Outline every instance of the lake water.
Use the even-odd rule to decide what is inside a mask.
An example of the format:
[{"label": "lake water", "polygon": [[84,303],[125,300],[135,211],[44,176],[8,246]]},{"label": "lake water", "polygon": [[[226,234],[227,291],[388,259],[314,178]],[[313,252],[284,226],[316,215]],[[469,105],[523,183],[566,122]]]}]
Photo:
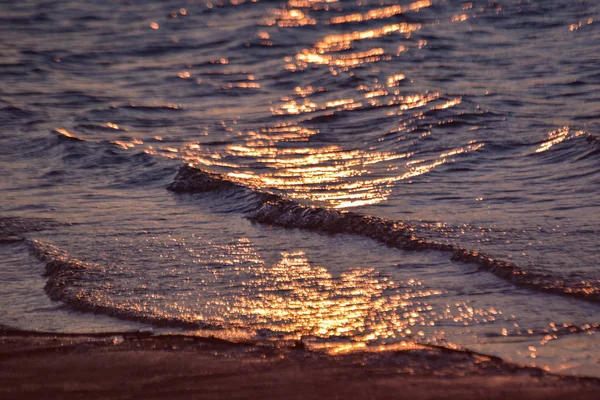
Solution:
[{"label": "lake water", "polygon": [[[216,334],[226,338],[291,343],[300,340],[310,348],[331,351],[396,349],[416,343],[471,350],[560,373],[600,377],[600,80],[600,3],[594,0],[378,1],[293,0],[283,1],[51,1],[2,2],[0,17],[0,324],[22,329],[67,332],[147,330],[193,334]],[[184,193],[167,190],[184,163],[211,174],[212,190]]]}]

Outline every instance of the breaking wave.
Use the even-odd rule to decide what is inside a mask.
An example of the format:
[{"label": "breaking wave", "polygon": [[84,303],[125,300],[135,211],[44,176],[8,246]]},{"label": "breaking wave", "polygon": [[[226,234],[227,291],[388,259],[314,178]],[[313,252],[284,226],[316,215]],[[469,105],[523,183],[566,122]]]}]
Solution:
[{"label": "breaking wave", "polygon": [[258,223],[289,228],[306,229],[330,234],[343,233],[357,235],[372,239],[391,247],[406,250],[436,251],[449,253],[453,261],[476,265],[479,270],[488,272],[517,286],[542,292],[570,296],[591,302],[600,302],[600,289],[589,282],[568,283],[551,275],[528,271],[512,263],[501,260],[480,251],[463,248],[455,244],[441,243],[418,236],[411,224],[401,221],[392,221],[373,216],[362,215],[357,213],[301,204],[277,194],[255,191],[217,175],[185,165],[180,168],[175,180],[166,188],[174,192],[203,192],[235,189],[252,191],[257,199],[256,208],[247,213],[247,218]]}]

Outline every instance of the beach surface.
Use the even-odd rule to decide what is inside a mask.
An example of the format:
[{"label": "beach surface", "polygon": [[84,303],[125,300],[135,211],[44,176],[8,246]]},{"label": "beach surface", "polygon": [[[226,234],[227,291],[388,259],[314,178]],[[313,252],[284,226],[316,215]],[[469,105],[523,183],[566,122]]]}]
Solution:
[{"label": "beach surface", "polygon": [[475,399],[560,399],[570,396],[580,399],[596,399],[600,390],[600,381],[596,379],[557,376],[541,370],[507,364],[497,359],[470,353],[432,348],[378,353],[352,353],[332,356],[298,347],[280,347],[264,345],[237,344],[218,339],[171,335],[155,336],[143,333],[90,334],[60,335],[3,329],[0,333],[0,397],[4,399],[127,399],[131,398],[210,399],[304,399],[308,398],[361,399],[425,399],[448,398]]}]

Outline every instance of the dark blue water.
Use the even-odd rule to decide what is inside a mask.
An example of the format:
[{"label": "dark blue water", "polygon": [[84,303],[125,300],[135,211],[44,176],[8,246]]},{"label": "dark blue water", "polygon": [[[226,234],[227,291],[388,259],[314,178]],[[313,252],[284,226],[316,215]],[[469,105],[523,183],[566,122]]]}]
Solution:
[{"label": "dark blue water", "polygon": [[[0,4],[0,227],[0,324],[26,329],[72,332],[142,329],[275,341],[303,340],[309,347],[331,351],[394,349],[415,342],[474,350],[561,373],[600,376],[600,245],[600,3],[593,1],[338,1],[292,0],[283,2],[189,1],[46,1]],[[211,174],[208,187],[183,193],[167,190],[184,163]]]}]

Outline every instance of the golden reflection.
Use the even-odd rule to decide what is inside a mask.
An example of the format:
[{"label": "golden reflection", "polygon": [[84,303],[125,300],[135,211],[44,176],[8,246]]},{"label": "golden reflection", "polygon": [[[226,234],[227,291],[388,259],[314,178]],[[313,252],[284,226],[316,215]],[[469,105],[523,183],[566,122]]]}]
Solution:
[{"label": "golden reflection", "polygon": [[[405,337],[411,335],[407,332],[412,325],[425,325],[426,316],[432,310],[416,299],[440,294],[436,291],[423,290],[416,287],[400,290],[398,285],[386,277],[382,277],[372,269],[354,269],[341,273],[339,277],[333,277],[326,268],[311,264],[302,251],[281,254],[281,261],[270,267],[260,265],[251,270],[253,277],[246,282],[241,294],[237,296],[229,310],[230,316],[242,320],[249,319],[254,327],[292,334],[297,339],[307,336],[324,337],[346,337],[358,342],[347,347],[334,350],[340,352],[364,347],[366,342],[391,337]],[[384,294],[387,290],[394,293]]]},{"label": "golden reflection", "polygon": [[325,88],[322,87],[314,88],[310,85],[305,86],[304,88],[300,87],[296,87],[294,90],[294,94],[299,96],[302,97],[306,97],[314,93],[319,92],[324,92]]},{"label": "golden reflection", "polygon": [[[442,292],[425,288],[422,282],[412,279],[401,282],[395,282],[371,268],[353,268],[334,275],[325,268],[309,261],[305,253],[301,251],[280,253],[280,260],[272,265],[266,265],[253,249],[251,243],[246,239],[224,249],[223,260],[229,268],[216,270],[214,280],[221,281],[226,280],[228,271],[243,274],[245,278],[242,285],[232,286],[233,292],[226,296],[206,302],[202,309],[211,310],[211,318],[248,329],[263,330],[280,333],[279,337],[289,340],[300,340],[310,348],[337,354],[358,351],[395,351],[422,348],[414,342],[435,343],[446,335],[445,330],[436,328],[438,324],[447,326],[485,324],[495,321],[495,316],[486,310],[474,308],[464,301],[447,304],[440,303],[437,299]],[[333,342],[318,340],[333,338],[344,339]],[[428,299],[432,299],[433,304],[427,304]],[[230,282],[239,282],[238,278]]]},{"label": "golden reflection", "polygon": [[364,94],[365,98],[372,98],[376,97],[387,96],[388,95],[388,91],[381,89],[377,90],[374,90]]},{"label": "golden reflection", "polygon": [[458,15],[453,15],[451,18],[451,22],[461,22],[465,21],[469,18],[467,14],[462,14]]},{"label": "golden reflection", "polygon": [[[273,106],[269,109],[275,115],[312,113],[319,110],[335,109],[336,111],[351,110],[358,108],[363,107],[363,103],[350,98],[331,100],[320,105],[310,100],[301,93],[300,95],[301,99],[291,99],[287,97],[283,98],[285,102],[277,106]],[[380,103],[371,101],[368,103],[372,106],[377,106],[384,105],[390,107],[398,104],[400,112],[423,107],[441,96],[438,92],[432,93],[405,95],[399,95],[399,91],[394,91],[392,96]],[[358,90],[367,92],[363,96],[367,99],[371,99],[379,97],[386,97],[391,93],[378,84],[371,88],[365,85],[360,85]],[[443,109],[452,107],[461,103],[462,99],[459,98],[447,101],[443,104],[431,107],[431,109]],[[396,75],[393,79],[400,79]]]},{"label": "golden reflection", "polygon": [[276,25],[280,27],[296,27],[308,25],[316,25],[316,20],[312,18],[306,13],[300,10],[296,9],[287,10],[285,9],[275,9],[272,11],[274,15],[266,17],[262,22],[262,24],[268,26],[272,26]]},{"label": "golden reflection", "polygon": [[[448,305],[442,302],[441,291],[429,289],[416,279],[409,279],[397,282],[373,269],[357,266],[335,273],[311,261],[303,251],[280,252],[272,263],[267,265],[248,238],[239,238],[225,244],[217,244],[199,237],[202,246],[185,246],[192,259],[192,266],[163,268],[159,272],[169,277],[177,291],[155,290],[156,276],[141,278],[123,289],[122,296],[113,296],[115,288],[103,286],[81,295],[97,304],[142,315],[191,323],[205,323],[232,327],[231,334],[246,336],[243,331],[267,330],[286,340],[301,340],[307,347],[339,354],[356,351],[393,351],[421,348],[415,341],[423,343],[439,343],[451,326],[469,326],[492,323],[503,312],[475,308],[467,301],[458,301]],[[185,238],[172,238],[157,250],[166,252],[160,257],[173,257],[169,247],[185,245]],[[190,282],[187,268],[205,271]],[[137,292],[135,297],[129,295],[138,286],[150,289]],[[173,281],[173,276],[181,276],[181,280]]]},{"label": "golden reflection", "polygon": [[[348,150],[336,145],[320,147],[298,145],[320,132],[316,129],[305,127],[296,122],[287,122],[257,131],[239,132],[242,142],[226,145],[218,151],[212,152],[197,143],[190,143],[181,150],[181,156],[187,163],[204,168],[214,169],[236,183],[262,191],[266,190],[285,191],[287,195],[297,199],[305,199],[336,208],[348,208],[376,204],[386,200],[397,181],[413,178],[428,173],[438,166],[454,161],[453,157],[480,149],[484,144],[474,142],[444,151],[438,155],[420,159],[412,159],[413,153],[384,152],[371,149],[358,149]],[[275,114],[299,114],[326,111],[335,113],[362,107],[363,103],[347,98],[334,99],[318,104],[309,99],[310,95],[322,90],[311,86],[294,88],[295,99],[284,97],[283,103],[270,109]],[[361,85],[358,90],[364,91],[364,99],[370,107],[387,106],[396,106],[398,111],[390,111],[390,115],[400,115],[406,111],[425,107],[440,97],[439,93],[400,95],[395,88],[392,95],[388,86],[377,83],[372,87]],[[451,108],[461,103],[462,98],[455,98],[429,106],[430,110]],[[387,78],[388,85],[403,79],[402,73]],[[404,125],[398,127],[393,133],[406,129]],[[403,164],[398,163],[399,159],[409,159]],[[418,118],[424,113],[420,112],[411,117]]]},{"label": "golden reflection", "polygon": [[308,8],[315,7],[315,5],[322,3],[335,3],[339,1],[340,0],[288,0],[288,4],[292,7],[301,8]]},{"label": "golden reflection", "polygon": [[318,130],[304,127],[292,122],[287,123],[281,123],[269,128],[263,128],[260,133],[250,131],[249,134],[250,139],[258,146],[257,140],[263,140],[265,144],[273,145],[276,143],[281,141],[286,142],[294,142],[307,141],[312,136],[320,132]]},{"label": "golden reflection", "polygon": [[325,52],[350,50],[352,42],[368,39],[373,39],[392,34],[393,33],[402,33],[409,34],[421,28],[420,24],[399,23],[397,24],[392,24],[365,31],[359,31],[343,34],[334,34],[326,36],[321,40],[314,44],[314,48],[317,53],[321,54]]},{"label": "golden reflection", "polygon": [[[397,343],[383,344],[373,344],[362,342],[338,343],[333,342],[321,343],[310,343],[309,347],[314,350],[324,351],[332,355],[343,354],[347,354],[356,352],[365,353],[396,352],[401,351],[429,349],[429,347],[415,342],[403,340]],[[368,336],[371,340],[375,338],[375,335]]]},{"label": "golden reflection", "polygon": [[250,134],[246,143],[226,146],[227,158],[231,157],[238,160],[252,160],[252,165],[262,164],[267,168],[266,172],[256,173],[251,170],[238,171],[243,165],[231,163],[218,154],[203,154],[200,146],[196,144],[188,145],[182,152],[182,156],[187,162],[203,166],[232,167],[234,171],[224,173],[227,179],[258,190],[283,190],[293,197],[324,203],[333,208],[347,208],[379,203],[387,199],[395,182],[426,174],[438,166],[454,160],[451,157],[480,149],[485,144],[475,142],[443,152],[433,159],[418,159],[405,162],[404,172],[398,173],[399,167],[392,167],[387,164],[392,161],[411,157],[413,153],[402,153],[356,150],[346,150],[334,145],[321,148],[305,147],[283,148],[274,146],[278,140],[302,142],[316,132],[293,125],[271,129],[276,135],[271,137],[268,131]]},{"label": "golden reflection", "polygon": [[446,101],[443,105],[438,106],[431,108],[434,109],[440,110],[450,108],[455,106],[461,103],[462,102],[462,98],[456,98],[454,99]]},{"label": "golden reflection", "polygon": [[553,146],[567,139],[580,136],[585,134],[585,132],[581,130],[575,132],[571,134],[570,126],[565,126],[557,130],[549,132],[546,139],[535,151],[537,153],[543,152],[548,150]]},{"label": "golden reflection", "polygon": [[[222,146],[213,152],[197,143],[186,144],[179,154],[187,163],[218,172],[230,180],[261,191],[284,191],[291,197],[325,204],[330,207],[345,208],[376,204],[386,200],[396,182],[425,174],[459,154],[477,150],[484,144],[473,143],[418,160],[412,160],[413,153],[386,152],[373,149],[345,149],[336,145],[316,147],[300,145],[320,131],[295,122],[262,129],[258,131],[238,132],[236,143]],[[376,78],[372,84],[364,83],[358,87],[359,97],[346,93],[336,98],[321,94],[328,89],[315,85],[297,86],[289,96],[283,97],[269,108],[274,115],[293,115],[312,114],[323,118],[358,109],[389,107],[388,116],[393,117],[418,109],[423,109],[409,118],[422,118],[426,108],[433,110],[453,107],[461,103],[461,98],[452,99],[440,104],[429,105],[440,98],[440,93],[405,93],[398,87],[406,77],[400,72],[384,78],[381,82]],[[373,39],[397,33],[408,36],[421,28],[420,24],[401,22],[381,26],[366,30],[349,31],[324,36],[311,47],[285,58],[285,69],[292,70],[304,69],[310,64],[328,67],[332,75],[348,72],[353,75],[352,68],[392,59],[393,55],[387,54],[382,47],[354,50],[355,42]],[[309,25],[317,22],[308,14],[313,5],[322,2],[307,0],[298,0],[291,6],[303,9],[276,9],[264,20],[265,24],[283,27]],[[333,18],[331,24],[362,20],[390,18],[407,11],[414,11],[431,6],[431,1],[425,0],[402,6],[383,7],[361,14]],[[245,82],[228,83],[222,89],[259,89],[261,84],[249,79]],[[271,41],[271,35],[265,29],[256,34],[261,41]],[[226,64],[228,59],[218,59],[211,62]],[[407,129],[406,123],[390,133]],[[398,52],[407,49],[400,44]],[[232,132],[231,126],[223,129]],[[399,159],[408,159],[400,164]]]},{"label": "golden reflection", "polygon": [[405,75],[403,74],[394,74],[396,75],[389,76],[387,79],[387,83],[388,87],[393,87],[398,86],[399,82],[403,81],[405,79]]},{"label": "golden reflection", "polygon": [[317,104],[306,99],[301,104],[294,100],[288,102],[281,105],[278,109],[271,107],[271,111],[275,114],[298,114],[310,112],[317,110],[318,108]]},{"label": "golden reflection", "polygon": [[406,165],[408,171],[393,180],[402,180],[422,175],[429,172],[436,167],[450,161],[449,157],[456,155],[475,151],[484,146],[484,144],[473,142],[466,146],[453,149],[447,152],[441,153],[435,160],[431,161],[423,160],[424,159],[410,161]]},{"label": "golden reflection", "polygon": [[144,143],[144,142],[138,139],[134,138],[130,140],[132,141],[117,140],[109,142],[113,144],[114,144],[124,149],[129,149],[135,147],[136,145],[140,145]]},{"label": "golden reflection", "polygon": [[[335,207],[351,207],[382,202],[389,196],[390,190],[389,186],[393,179],[370,179],[365,177],[369,172],[368,167],[370,165],[407,157],[407,154],[384,153],[369,153],[361,150],[345,151],[335,145],[320,149],[306,148],[282,149],[267,146],[263,147],[253,147],[236,145],[227,147],[228,153],[238,158],[254,158],[257,162],[265,164],[271,172],[261,174],[233,172],[225,173],[228,179],[262,190],[269,188],[290,191],[295,198],[304,198],[319,202],[326,202]],[[210,164],[216,163],[211,159]]]},{"label": "golden reflection", "polygon": [[400,110],[404,111],[425,106],[430,102],[439,98],[439,93],[435,93],[431,94],[427,94],[425,95],[417,94],[406,96],[399,96],[398,99],[400,102]]},{"label": "golden reflection", "polygon": [[250,131],[248,133],[248,145],[252,147],[258,147],[271,145],[280,142],[291,142],[306,141],[311,136],[315,135],[319,131],[312,129],[303,127],[293,123],[281,123],[272,127],[260,129],[260,132]]},{"label": "golden reflection", "polygon": [[410,11],[417,11],[423,8],[431,6],[431,0],[423,0],[421,1],[417,1],[405,6],[396,5],[372,10],[364,14],[352,14],[350,15],[333,17],[330,21],[331,24],[340,24],[352,22],[360,22],[375,19],[384,19]]},{"label": "golden reflection", "polygon": [[247,89],[258,89],[261,87],[259,83],[253,82],[238,82],[236,83],[229,83],[226,85],[222,87],[225,89],[240,88]]},{"label": "golden reflection", "polygon": [[219,58],[221,59],[216,59],[210,60],[210,63],[213,64],[221,64],[225,65],[230,63],[229,62],[227,58]]},{"label": "golden reflection", "polygon": [[319,54],[313,50],[308,50],[306,49],[296,55],[296,58],[299,62],[309,64],[309,63],[342,67],[356,66],[369,63],[373,63],[378,61],[391,59],[391,56],[385,56],[383,48],[375,48],[367,51],[348,54],[336,56]]},{"label": "golden reflection", "polygon": [[123,128],[118,128],[120,127],[116,124],[111,122],[107,122],[106,125],[106,127],[117,130],[121,129]]},{"label": "golden reflection", "polygon": [[61,128],[55,128],[54,131],[63,136],[70,138],[80,140],[84,140],[81,138],[75,134],[70,132],[65,129]]}]

